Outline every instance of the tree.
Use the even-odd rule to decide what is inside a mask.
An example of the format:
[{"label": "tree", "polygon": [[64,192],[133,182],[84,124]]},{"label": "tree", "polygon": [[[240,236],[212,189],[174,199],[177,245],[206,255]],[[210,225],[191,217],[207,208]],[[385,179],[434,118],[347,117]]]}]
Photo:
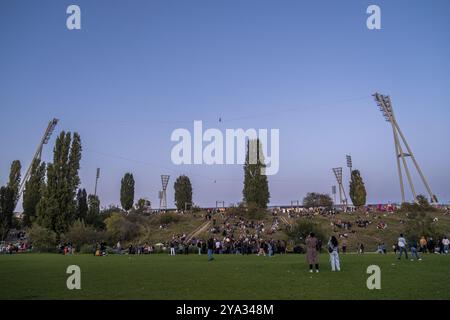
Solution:
[{"label": "tree", "polygon": [[262,146],[259,140],[260,139],[248,141],[247,148],[246,161],[244,165],[244,177],[243,200],[247,205],[254,203],[259,208],[267,208],[267,204],[269,203],[270,195],[267,177],[265,174],[264,156],[262,150]]},{"label": "tree", "polygon": [[86,220],[85,219],[86,224],[93,226],[97,230],[106,228],[105,227],[104,221],[104,216],[101,214],[100,209],[100,201],[98,196],[90,194],[88,197],[88,211],[87,215]]},{"label": "tree", "polygon": [[28,231],[28,237],[32,244],[34,251],[43,252],[50,252],[55,251],[57,242],[57,237],[56,233],[35,223],[34,223]]},{"label": "tree", "polygon": [[290,240],[292,240],[297,244],[304,244],[307,237],[311,232],[315,233],[315,236],[323,242],[326,241],[325,231],[320,227],[320,225],[311,221],[300,220],[290,228],[286,232]]},{"label": "tree", "polygon": [[121,202],[122,208],[128,212],[133,206],[134,201],[135,185],[133,174],[129,173],[126,173],[123,178],[121,182],[120,200]]},{"label": "tree", "polygon": [[77,195],[76,199],[77,203],[76,214],[75,219],[84,221],[85,220],[88,213],[88,204],[87,193],[85,189],[79,189]]},{"label": "tree", "polygon": [[421,194],[416,197],[416,200],[419,206],[424,209],[428,209],[430,208],[430,204],[426,196],[425,196]]},{"label": "tree", "polygon": [[135,206],[135,210],[133,210],[137,213],[142,214],[148,213],[151,208],[151,203],[149,200],[142,198],[141,198],[136,202]]},{"label": "tree", "polygon": [[351,175],[350,188],[350,197],[354,206],[359,207],[364,206],[366,203],[366,191],[364,183],[359,171],[360,170],[353,170]]},{"label": "tree", "polygon": [[183,209],[188,208],[192,207],[192,193],[193,195],[192,186],[189,178],[185,175],[180,175],[177,179],[174,184],[175,196],[175,204],[178,210],[185,210]]},{"label": "tree", "polygon": [[72,137],[71,132],[65,133],[63,130],[56,140],[54,150],[53,163],[48,164],[47,169],[47,183],[43,190],[43,194],[37,209],[37,222],[42,226],[55,232],[58,236],[66,231],[75,219],[76,211],[76,194],[80,181],[78,174],[80,166],[81,154],[82,149],[80,136],[75,132]]},{"label": "tree", "polygon": [[45,163],[37,159],[33,161],[30,173],[30,179],[25,183],[25,187],[23,195],[23,226],[30,227],[32,223],[36,217],[37,206],[41,198],[42,194],[42,189],[45,183],[45,173],[46,167]]},{"label": "tree", "polygon": [[14,210],[16,206],[19,199],[19,192],[21,177],[21,164],[19,160],[16,160],[12,162],[10,170],[9,179],[7,186],[8,187],[13,191],[14,195],[13,201],[14,201]]},{"label": "tree", "polygon": [[328,194],[324,194],[313,192],[309,192],[311,193],[307,193],[307,194],[303,200],[303,204],[305,207],[312,208],[320,207],[331,208],[333,204],[333,202],[331,198]]},{"label": "tree", "polygon": [[15,193],[13,189],[7,186],[0,188],[0,240],[4,241],[7,237],[12,225],[13,221],[13,216],[15,205],[14,206]]}]

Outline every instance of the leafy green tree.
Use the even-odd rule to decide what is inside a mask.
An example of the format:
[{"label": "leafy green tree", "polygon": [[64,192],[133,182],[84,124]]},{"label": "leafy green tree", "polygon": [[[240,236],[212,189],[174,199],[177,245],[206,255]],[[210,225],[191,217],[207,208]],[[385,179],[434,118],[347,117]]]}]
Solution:
[{"label": "leafy green tree", "polygon": [[175,204],[178,210],[184,210],[185,208],[189,208],[188,209],[192,207],[192,198],[193,192],[191,183],[189,178],[185,175],[180,175],[177,179],[174,184],[175,196]]},{"label": "leafy green tree", "polygon": [[87,225],[84,221],[80,220],[76,220],[72,225],[64,236],[64,240],[72,243],[78,253],[83,245],[91,245],[97,241],[101,241],[102,233],[98,233],[92,226]]},{"label": "leafy green tree", "polygon": [[299,221],[286,231],[286,233],[291,241],[293,241],[297,244],[305,244],[306,237],[312,232],[316,234],[314,235],[324,243],[326,240],[326,234],[319,224],[312,222],[313,221],[297,220]]},{"label": "leafy green tree", "polygon": [[28,237],[31,242],[33,247],[33,251],[42,252],[52,252],[56,251],[57,237],[56,233],[35,223],[34,223],[28,231]]},{"label": "leafy green tree", "polygon": [[87,215],[86,220],[85,219],[86,224],[93,226],[94,228],[98,230],[102,230],[105,228],[104,219],[105,215],[103,215],[100,211],[100,201],[98,196],[90,194],[88,197],[88,211]]},{"label": "leafy green tree", "polygon": [[42,196],[42,189],[45,184],[45,177],[46,167],[45,163],[40,161],[36,159],[33,163],[31,168],[29,180],[25,183],[25,187],[23,195],[23,226],[30,227],[32,223],[36,217],[37,206]]},{"label": "leafy green tree", "polygon": [[76,194],[80,181],[78,174],[80,166],[81,154],[82,149],[80,136],[75,132],[72,137],[71,133],[61,132],[55,142],[53,162],[47,165],[47,183],[43,190],[43,194],[37,209],[37,222],[42,226],[55,232],[58,236],[67,231],[69,227],[75,219],[77,206],[76,201]]},{"label": "leafy green tree", "polygon": [[76,199],[77,203],[76,214],[75,219],[84,221],[85,220],[89,210],[88,205],[87,193],[85,189],[79,189],[77,195]]},{"label": "leafy green tree", "polygon": [[331,198],[328,194],[323,194],[314,192],[310,192],[304,197],[303,201],[303,205],[306,207],[310,208],[323,207],[328,208],[332,207],[333,203],[333,202]]},{"label": "leafy green tree", "polygon": [[21,164],[19,160],[14,160],[11,165],[9,177],[9,181],[7,185],[14,193],[14,199],[13,197],[14,205],[14,210],[16,206],[19,199],[19,192],[21,177]]},{"label": "leafy green tree", "polygon": [[135,185],[135,181],[132,173],[126,173],[123,178],[121,182],[120,200],[121,202],[122,208],[128,212],[133,206],[134,201]]},{"label": "leafy green tree", "polygon": [[13,215],[15,206],[14,201],[15,197],[15,193],[13,189],[7,186],[0,188],[0,240],[4,241],[7,237],[10,229],[11,229],[13,222]]},{"label": "leafy green tree", "polygon": [[265,169],[264,156],[262,150],[262,146],[259,140],[260,139],[248,141],[247,148],[246,161],[244,167],[244,177],[243,200],[247,205],[254,203],[259,208],[267,208],[267,204],[269,203],[270,195],[267,176],[265,174]]},{"label": "leafy green tree", "polygon": [[416,198],[416,200],[419,206],[424,209],[427,209],[431,207],[429,202],[426,196],[422,195],[418,195]]},{"label": "leafy green tree", "polygon": [[359,207],[364,206],[366,203],[366,191],[364,183],[359,171],[357,170],[353,170],[351,175],[350,188],[350,197],[354,206]]}]

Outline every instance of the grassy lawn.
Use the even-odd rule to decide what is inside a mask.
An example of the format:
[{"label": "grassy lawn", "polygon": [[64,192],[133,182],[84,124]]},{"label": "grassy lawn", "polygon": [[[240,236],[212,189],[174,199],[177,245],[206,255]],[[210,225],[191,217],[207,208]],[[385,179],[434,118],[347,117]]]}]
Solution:
[{"label": "grassy lawn", "polygon": [[[206,262],[206,256],[191,255],[171,257],[166,255],[118,256],[96,257],[89,255],[64,256],[53,254],[0,255],[0,299],[221,299],[225,300],[230,299],[450,299],[450,256],[425,255],[423,261],[398,261],[392,254],[384,256],[374,254],[341,256],[343,270],[339,273],[331,273],[327,254],[321,254],[322,269],[320,274],[308,274],[304,255],[292,255],[269,257],[227,255],[217,256],[214,262]],[[382,290],[368,290],[366,286],[366,267],[374,264],[381,267]],[[70,265],[78,265],[81,269],[81,290],[67,290],[66,285],[66,268]]]}]

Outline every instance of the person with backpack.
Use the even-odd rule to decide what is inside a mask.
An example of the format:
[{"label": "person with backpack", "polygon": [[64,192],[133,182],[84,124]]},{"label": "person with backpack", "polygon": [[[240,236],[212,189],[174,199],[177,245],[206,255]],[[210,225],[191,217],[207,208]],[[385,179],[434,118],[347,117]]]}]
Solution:
[{"label": "person with backpack", "polygon": [[331,268],[333,272],[338,271],[340,271],[340,262],[338,250],[338,241],[336,237],[335,236],[331,236],[329,241],[328,244],[328,248],[330,256],[330,258]]}]

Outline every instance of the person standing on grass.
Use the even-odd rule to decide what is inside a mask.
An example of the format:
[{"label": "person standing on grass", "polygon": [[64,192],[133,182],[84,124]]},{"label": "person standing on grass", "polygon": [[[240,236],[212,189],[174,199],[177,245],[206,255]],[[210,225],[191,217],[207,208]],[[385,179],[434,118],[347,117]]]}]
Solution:
[{"label": "person standing on grass", "polygon": [[197,240],[198,255],[201,255],[202,247],[202,242],[201,240]]},{"label": "person standing on grass", "polygon": [[312,231],[306,239],[307,254],[306,256],[309,267],[310,273],[313,273],[313,266],[315,266],[316,273],[319,273],[318,250],[317,252],[318,241],[313,232]]},{"label": "person standing on grass", "polygon": [[422,260],[418,253],[417,247],[417,243],[416,239],[412,238],[409,243],[410,250],[411,252],[411,261],[413,261],[413,257],[420,261]]},{"label": "person standing on grass", "polygon": [[422,253],[426,253],[427,249],[427,241],[425,237],[426,236],[422,236],[419,243],[420,245],[420,250],[418,250]]},{"label": "person standing on grass", "polygon": [[442,241],[443,247],[443,252],[441,253],[445,253],[447,256],[449,252],[449,250],[450,241],[447,236],[444,236]]},{"label": "person standing on grass", "polygon": [[333,272],[336,271],[340,271],[340,261],[338,251],[338,241],[336,237],[332,235],[328,243],[328,249],[330,254],[330,258],[331,268]]},{"label": "person standing on grass", "polygon": [[170,243],[170,254],[171,256],[175,256],[176,252],[175,254],[175,242],[172,240]]},{"label": "person standing on grass", "polygon": [[347,244],[347,240],[344,238],[342,242],[342,253],[345,254],[346,254]]},{"label": "person standing on grass", "polygon": [[210,238],[207,243],[207,248],[208,248],[207,252],[208,256],[208,261],[210,261],[214,260],[213,254],[214,254],[215,243],[215,239],[211,238]]},{"label": "person standing on grass", "polygon": [[406,246],[406,240],[403,235],[404,234],[400,234],[399,238],[398,239],[398,244],[397,242],[399,253],[398,260],[402,260],[401,259],[403,253],[405,254],[405,258],[408,259],[408,256]]}]

